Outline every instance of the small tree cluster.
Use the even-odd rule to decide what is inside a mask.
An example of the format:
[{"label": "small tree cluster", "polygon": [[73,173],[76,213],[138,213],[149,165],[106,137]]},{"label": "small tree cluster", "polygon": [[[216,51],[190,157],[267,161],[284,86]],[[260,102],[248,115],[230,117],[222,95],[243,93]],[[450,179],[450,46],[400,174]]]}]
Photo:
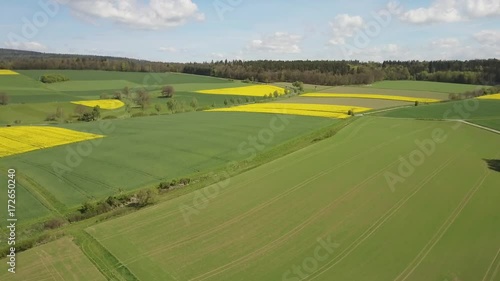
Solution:
[{"label": "small tree cluster", "polygon": [[79,121],[89,122],[98,120],[101,116],[100,106],[96,105],[91,112],[85,111],[82,113],[81,114],[78,118]]},{"label": "small tree cluster", "polygon": [[175,90],[173,86],[167,85],[162,88],[161,93],[162,97],[168,98],[172,98],[174,96]]},{"label": "small tree cluster", "polygon": [[157,193],[153,190],[149,189],[147,190],[142,190],[137,193],[132,199],[134,201],[134,205],[139,208],[141,208],[155,203],[156,201],[156,197]]},{"label": "small tree cluster", "polygon": [[304,92],[304,86],[303,82],[299,81],[295,81],[297,82],[293,82],[292,85],[296,90],[300,93]]},{"label": "small tree cluster", "polygon": [[191,179],[187,178],[182,178],[178,180],[176,179],[175,179],[169,182],[162,182],[159,184],[158,189],[163,190],[168,190],[174,187],[179,186],[186,186],[190,184],[191,183]]},{"label": "small tree cluster", "polygon": [[40,81],[43,83],[55,83],[60,82],[69,81],[69,78],[63,75],[59,74],[45,74],[40,77]]}]

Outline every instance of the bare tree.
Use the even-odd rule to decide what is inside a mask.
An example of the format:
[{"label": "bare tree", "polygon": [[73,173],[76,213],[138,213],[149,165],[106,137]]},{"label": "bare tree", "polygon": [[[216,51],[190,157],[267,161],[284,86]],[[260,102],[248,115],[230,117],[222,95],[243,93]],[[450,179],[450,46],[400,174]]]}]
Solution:
[{"label": "bare tree", "polygon": [[173,86],[170,86],[168,85],[163,87],[161,93],[163,97],[168,98],[172,98],[174,94],[175,90]]},{"label": "bare tree", "polygon": [[150,96],[149,92],[144,89],[141,89],[137,91],[135,101],[143,110],[149,106],[150,102]]},{"label": "bare tree", "polygon": [[0,105],[6,105],[8,104],[10,99],[8,95],[6,93],[2,92],[0,92]]},{"label": "bare tree", "polygon": [[85,106],[81,105],[77,105],[75,109],[74,110],[75,114],[79,116],[82,116],[86,111],[87,113],[87,108]]}]

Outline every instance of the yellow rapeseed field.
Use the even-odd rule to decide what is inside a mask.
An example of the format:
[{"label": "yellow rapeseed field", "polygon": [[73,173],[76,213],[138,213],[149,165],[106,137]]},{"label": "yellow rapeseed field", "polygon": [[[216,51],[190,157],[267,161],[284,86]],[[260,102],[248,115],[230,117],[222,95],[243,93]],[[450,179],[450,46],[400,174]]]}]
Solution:
[{"label": "yellow rapeseed field", "polygon": [[252,104],[226,108],[220,108],[207,111],[220,112],[246,112],[263,113],[286,114],[295,115],[312,116],[344,119],[349,117],[348,111],[352,110],[356,113],[364,112],[370,110],[370,108],[351,106],[316,104],[303,104],[281,103],[255,103],[257,104]]},{"label": "yellow rapeseed field", "polygon": [[353,98],[374,99],[391,100],[398,101],[402,101],[413,102],[417,101],[423,103],[433,103],[438,102],[441,100],[426,98],[422,98],[402,96],[389,95],[369,94],[362,94],[340,93],[308,93],[301,96],[306,97],[339,98]]},{"label": "yellow rapeseed field", "polygon": [[77,142],[105,137],[104,136],[54,127],[30,126],[20,126],[18,127],[4,127],[0,128],[0,158],[3,157],[41,149]]},{"label": "yellow rapeseed field", "polygon": [[125,105],[122,101],[114,99],[109,99],[111,100],[96,100],[76,101],[71,103],[75,104],[84,105],[84,106],[93,107],[99,105],[101,109],[105,109],[110,110],[117,109],[122,107]]},{"label": "yellow rapeseed field", "polygon": [[20,74],[14,71],[5,69],[4,69],[0,69],[0,75],[18,75]]},{"label": "yellow rapeseed field", "polygon": [[267,85],[253,85],[255,86],[250,86],[230,88],[223,88],[219,89],[205,90],[197,91],[198,93],[207,94],[224,95],[247,96],[251,96],[262,97],[265,95],[273,94],[276,90],[279,95],[283,95],[286,91],[284,89],[279,87]]},{"label": "yellow rapeseed field", "polygon": [[500,100],[500,93],[496,94],[494,94],[486,95],[478,97],[478,99],[493,100]]}]

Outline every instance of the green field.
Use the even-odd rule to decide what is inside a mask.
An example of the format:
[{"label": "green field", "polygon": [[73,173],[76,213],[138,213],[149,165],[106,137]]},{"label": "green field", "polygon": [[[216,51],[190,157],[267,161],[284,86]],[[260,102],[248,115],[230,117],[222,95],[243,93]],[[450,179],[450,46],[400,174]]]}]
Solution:
[{"label": "green field", "polygon": [[[0,91],[8,94],[10,98],[9,105],[0,107],[0,124],[13,124],[17,121],[23,124],[43,124],[48,115],[53,114],[59,106],[64,110],[65,119],[72,119],[76,106],[70,103],[71,101],[90,100],[100,99],[103,94],[112,97],[115,92],[121,91],[128,86],[133,94],[138,89],[146,88],[151,96],[150,105],[144,110],[137,107],[132,107],[130,113],[123,110],[103,111],[102,118],[111,115],[120,118],[127,118],[134,114],[139,113],[146,115],[159,114],[169,114],[167,103],[168,99],[160,98],[160,89],[167,84],[173,86],[176,92],[174,99],[183,104],[186,110],[195,110],[189,106],[194,98],[198,103],[198,108],[217,107],[223,107],[225,100],[232,100],[242,103],[247,102],[247,97],[223,95],[208,95],[195,93],[200,90],[219,88],[247,86],[248,85],[238,81],[186,74],[172,73],[116,72],[102,71],[86,71],[64,70],[51,71],[47,70],[24,70],[18,72],[22,75],[0,76]],[[44,84],[39,81],[39,77],[47,73],[60,74],[68,77],[70,81],[51,84]],[[160,105],[160,113],[156,109],[156,105]],[[254,101],[252,96],[248,101]]]},{"label": "green field", "polygon": [[[497,268],[499,261],[494,259],[500,246],[499,189],[500,173],[489,169],[485,159],[499,159],[498,135],[465,125],[455,129],[455,122],[441,122],[364,117],[334,137],[291,154],[233,178],[226,185],[206,189],[130,215],[90,227],[86,229],[141,280],[299,280],[298,275],[308,280],[454,280],[485,280],[494,280],[490,267]],[[408,158],[419,148],[414,142],[432,139],[434,130],[442,130],[440,141],[423,161],[392,190],[386,178],[388,172],[397,174],[401,156]],[[330,253],[323,249],[321,260],[314,261],[315,250],[322,245],[318,240],[336,242]],[[468,177],[455,177],[467,173]]]},{"label": "green field", "polygon": [[378,116],[402,118],[433,119],[460,119],[465,120],[485,126],[500,130],[500,101],[494,100],[486,100],[475,99],[471,100],[463,100],[436,104],[424,105],[416,107],[411,107],[382,112],[377,114]]},{"label": "green field", "polygon": [[467,91],[473,91],[482,88],[486,86],[478,85],[459,84],[451,83],[433,82],[425,81],[382,81],[378,82],[366,87],[369,88],[383,89],[402,90],[425,91],[429,92],[452,93],[463,93]]},{"label": "green field", "polygon": [[81,250],[68,238],[64,238],[32,249],[17,255],[17,266],[15,274],[9,273],[7,269],[6,259],[0,260],[1,264],[0,279],[3,280],[17,281],[64,280],[83,280],[94,280],[92,281],[106,280],[92,263],[87,258]]},{"label": "green field", "polygon": [[[287,97],[275,99],[278,103],[304,103],[360,106],[374,108],[375,112],[345,120],[314,117],[255,113],[201,112],[196,110],[225,106],[224,101],[232,99],[238,104],[255,101],[244,97],[197,94],[198,90],[250,85],[240,81],[174,73],[134,73],[128,72],[27,70],[16,76],[0,76],[0,90],[10,94],[11,104],[0,107],[0,124],[48,124],[73,130],[105,135],[102,139],[71,144],[0,158],[0,170],[16,169],[16,211],[21,246],[35,238],[42,242],[61,236],[65,237],[18,254],[18,274],[13,278],[0,271],[0,280],[241,280],[444,281],[469,280],[500,281],[499,152],[500,135],[449,119],[464,120],[500,130],[500,100],[463,100],[416,106],[412,103],[372,99]],[[182,177],[193,178],[192,184],[157,195],[155,205],[139,210],[121,205],[107,213],[77,222],[71,221],[51,231],[44,222],[56,218],[68,219],[84,202],[104,200],[107,196],[131,193]],[[330,86],[305,85],[305,92],[383,94],[447,100],[449,93],[460,93],[477,87],[469,85],[408,81],[386,81],[367,86]],[[111,95],[125,87],[148,89],[152,102],[144,110],[135,105],[114,110],[102,110],[101,117],[114,119],[85,123],[76,121],[75,106],[69,101],[99,99],[103,94]],[[174,99],[186,106],[177,114],[168,111],[166,98],[160,98],[160,88],[171,84],[176,90]],[[38,83],[39,76],[49,72],[69,76],[70,81],[52,84]],[[52,122],[44,121],[57,107],[63,110],[65,118]],[[234,177],[209,186],[229,172]],[[0,202],[7,202],[7,192],[1,192]],[[194,98],[199,108],[189,108]],[[0,181],[7,182],[6,173],[0,175]],[[4,237],[8,231],[3,227],[0,233]],[[146,117],[131,118],[138,113]],[[290,83],[275,83],[284,87]]]},{"label": "green field", "polygon": [[[74,130],[91,132],[107,136],[97,143],[90,141],[1,158],[0,166],[8,165],[17,169],[18,176],[36,179],[37,186],[27,183],[29,187],[51,194],[57,202],[71,208],[93,198],[100,198],[117,193],[121,190],[128,191],[148,186],[154,186],[163,181],[222,167],[231,160],[243,160],[253,155],[249,144],[239,147],[247,141],[249,136],[259,136],[262,130],[270,128],[273,120],[278,119],[277,125],[281,125],[279,117],[269,114],[198,112],[192,113],[87,123],[69,124],[62,127]],[[259,153],[265,152],[275,146],[338,121],[323,118],[307,117],[286,117],[284,130],[274,134],[269,143],[257,142],[263,147]],[[102,129],[101,124],[109,124],[109,129]],[[0,200],[4,200],[6,193],[1,193]],[[80,155],[77,151],[85,152]]]}]

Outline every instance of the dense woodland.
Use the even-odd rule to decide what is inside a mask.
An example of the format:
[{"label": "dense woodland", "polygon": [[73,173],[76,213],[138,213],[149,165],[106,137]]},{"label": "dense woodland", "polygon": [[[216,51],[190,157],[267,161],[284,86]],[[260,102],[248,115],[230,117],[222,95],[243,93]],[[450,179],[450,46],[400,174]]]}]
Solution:
[{"label": "dense woodland", "polygon": [[96,56],[51,54],[4,49],[0,49],[0,68],[15,69],[59,69],[151,72],[174,72],[194,74],[260,82],[271,82],[284,81],[288,82],[299,81],[310,84],[327,85],[341,85],[370,84],[377,81],[388,80],[413,80],[447,82],[467,84],[500,84],[500,60],[496,59],[482,60],[456,61],[384,61],[383,63],[375,62],[345,61],[272,61],[265,60],[255,61],[216,61],[200,63],[178,63],[156,62],[125,58]]}]

